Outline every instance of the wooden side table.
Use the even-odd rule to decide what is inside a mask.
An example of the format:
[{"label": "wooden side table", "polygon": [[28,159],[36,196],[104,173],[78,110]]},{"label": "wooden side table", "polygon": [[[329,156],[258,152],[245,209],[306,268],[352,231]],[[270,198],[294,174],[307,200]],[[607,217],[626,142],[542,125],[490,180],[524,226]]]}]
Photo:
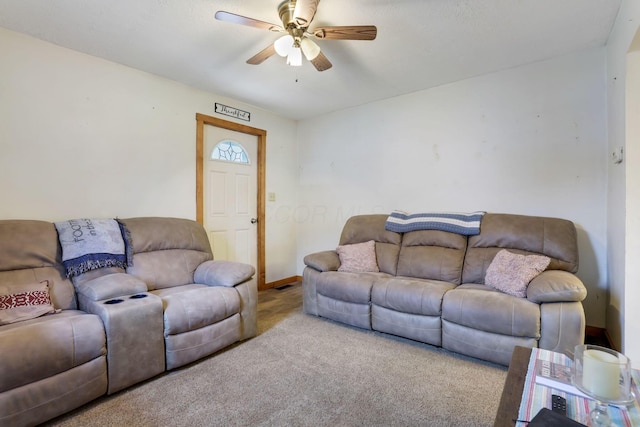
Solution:
[{"label": "wooden side table", "polygon": [[494,427],[513,427],[518,416],[519,408],[521,403],[524,385],[531,355],[531,348],[516,346],[513,353],[499,405],[494,423]]}]

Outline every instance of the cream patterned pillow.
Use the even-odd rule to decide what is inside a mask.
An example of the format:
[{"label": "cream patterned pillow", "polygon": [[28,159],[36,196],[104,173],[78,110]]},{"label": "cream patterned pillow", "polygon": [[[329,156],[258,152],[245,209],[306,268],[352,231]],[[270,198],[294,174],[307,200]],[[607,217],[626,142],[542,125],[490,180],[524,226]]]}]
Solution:
[{"label": "cream patterned pillow", "polygon": [[513,253],[503,249],[497,253],[490,265],[487,269],[485,277],[485,284],[505,293],[518,297],[525,298],[527,287],[530,281],[546,269],[550,262],[550,258],[545,256],[537,255],[521,255]]},{"label": "cream patterned pillow", "polygon": [[56,312],[50,297],[48,279],[41,282],[17,286],[0,286],[0,325],[2,325],[35,318],[47,314]]},{"label": "cream patterned pillow", "polygon": [[355,244],[337,246],[336,252],[338,253],[341,264],[337,271],[346,272],[380,272],[377,263],[374,240],[369,240],[371,241]]}]

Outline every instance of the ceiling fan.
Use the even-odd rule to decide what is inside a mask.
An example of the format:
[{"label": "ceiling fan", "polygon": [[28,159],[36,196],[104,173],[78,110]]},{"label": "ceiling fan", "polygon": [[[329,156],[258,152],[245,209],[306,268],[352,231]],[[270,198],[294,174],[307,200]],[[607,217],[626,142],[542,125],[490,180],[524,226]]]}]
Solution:
[{"label": "ceiling fan", "polygon": [[331,26],[319,27],[309,31],[309,27],[315,15],[320,0],[284,0],[278,7],[279,16],[282,22],[282,26],[250,18],[224,11],[216,11],[215,18],[219,20],[285,34],[267,47],[249,59],[246,63],[254,65],[260,64],[276,53],[287,58],[287,64],[297,66],[302,65],[302,54],[311,62],[318,71],[323,71],[332,67],[331,63],[321,51],[319,46],[311,39],[330,40],[375,40],[377,33],[377,28],[372,25],[348,26]]}]

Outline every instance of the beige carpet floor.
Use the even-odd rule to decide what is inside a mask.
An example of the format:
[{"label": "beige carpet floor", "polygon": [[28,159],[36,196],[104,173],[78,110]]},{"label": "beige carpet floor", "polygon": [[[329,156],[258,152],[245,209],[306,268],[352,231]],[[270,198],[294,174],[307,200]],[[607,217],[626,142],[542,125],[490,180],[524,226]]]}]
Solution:
[{"label": "beige carpet floor", "polygon": [[47,424],[53,426],[367,426],[492,426],[506,375],[506,368],[451,353],[438,348],[351,327],[306,315],[297,310],[252,339],[181,369],[170,372],[111,396],[106,396]]}]

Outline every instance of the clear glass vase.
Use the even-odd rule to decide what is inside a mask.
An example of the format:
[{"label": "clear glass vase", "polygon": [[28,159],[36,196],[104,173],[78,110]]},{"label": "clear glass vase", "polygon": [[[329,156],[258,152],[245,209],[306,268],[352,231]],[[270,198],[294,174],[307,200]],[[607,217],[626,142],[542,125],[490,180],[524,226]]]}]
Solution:
[{"label": "clear glass vase", "polygon": [[628,357],[614,350],[598,346],[586,344],[575,346],[573,382],[578,389],[595,400],[595,406],[590,413],[589,425],[595,427],[604,427],[612,425],[608,411],[609,404],[624,405],[634,401],[634,397],[631,392],[631,363]]}]

